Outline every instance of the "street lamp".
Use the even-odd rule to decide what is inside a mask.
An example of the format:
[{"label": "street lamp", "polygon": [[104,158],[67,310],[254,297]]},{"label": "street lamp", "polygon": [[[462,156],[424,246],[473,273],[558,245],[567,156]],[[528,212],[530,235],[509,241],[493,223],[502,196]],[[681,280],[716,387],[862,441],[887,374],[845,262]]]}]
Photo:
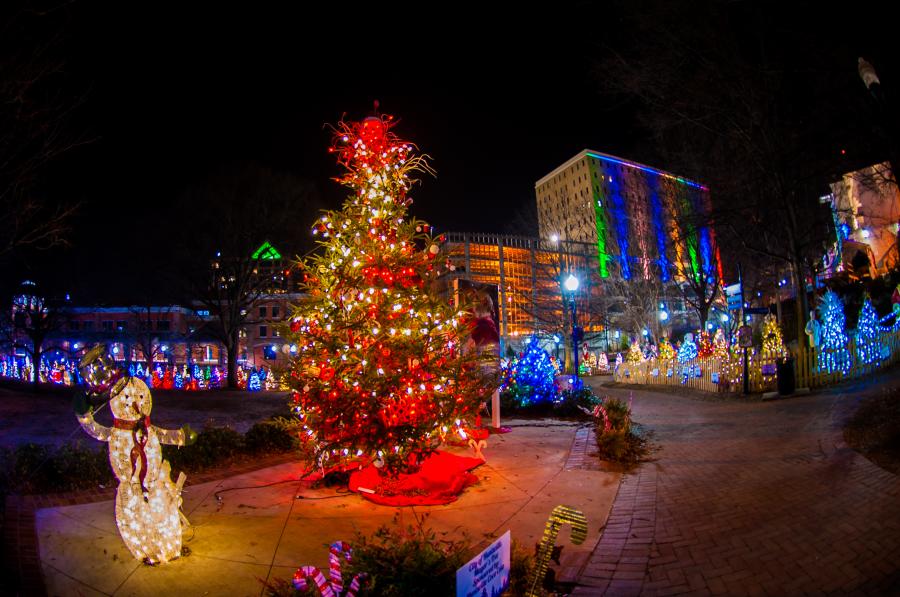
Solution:
[{"label": "street lamp", "polygon": [[579,337],[578,332],[576,310],[575,294],[579,286],[579,280],[575,275],[570,273],[564,282],[564,286],[570,297],[570,304],[572,316],[572,332],[573,352],[574,374],[577,379],[579,371],[578,356],[578,341]]}]

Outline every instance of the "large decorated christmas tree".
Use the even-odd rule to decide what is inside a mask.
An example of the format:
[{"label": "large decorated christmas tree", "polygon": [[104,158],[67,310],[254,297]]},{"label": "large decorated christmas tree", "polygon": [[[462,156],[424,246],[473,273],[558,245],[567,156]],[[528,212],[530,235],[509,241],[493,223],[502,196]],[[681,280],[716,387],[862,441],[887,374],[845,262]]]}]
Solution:
[{"label": "large decorated christmas tree", "polygon": [[819,349],[819,369],[829,373],[840,371],[845,374],[850,370],[852,364],[848,347],[848,339],[845,329],[845,316],[843,310],[843,304],[839,296],[832,290],[827,291],[819,308],[820,318],[822,322],[821,335],[821,345]]},{"label": "large decorated christmas tree", "polygon": [[465,305],[454,306],[451,294],[441,291],[439,278],[448,266],[440,247],[441,239],[430,235],[431,226],[407,216],[412,172],[431,171],[422,156],[415,156],[415,147],[393,134],[391,117],[383,116],[338,125],[331,150],[346,173],[338,181],[352,189],[341,210],[324,212],[312,230],[319,237],[317,253],[303,262],[305,299],[295,308],[287,340],[299,347],[290,372],[293,406],[319,463],[331,466],[348,459],[369,460],[384,471],[401,471],[435,449],[448,436],[458,439],[497,383],[489,365],[497,356],[475,350],[469,339]]}]

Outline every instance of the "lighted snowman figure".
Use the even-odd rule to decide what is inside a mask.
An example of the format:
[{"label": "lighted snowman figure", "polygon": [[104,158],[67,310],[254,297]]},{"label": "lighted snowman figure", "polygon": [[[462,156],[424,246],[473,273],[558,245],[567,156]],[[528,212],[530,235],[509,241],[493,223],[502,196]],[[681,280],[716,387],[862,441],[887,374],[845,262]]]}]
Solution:
[{"label": "lighted snowman figure", "polygon": [[161,444],[182,445],[193,443],[197,435],[186,425],[180,430],[166,430],[150,424],[152,401],[150,390],[144,381],[135,377],[123,377],[111,389],[110,407],[114,418],[112,427],[105,427],[94,420],[91,410],[84,401],[75,403],[78,420],[84,430],[95,439],[108,442],[110,463],[119,482],[116,497],[116,520],[121,537],[135,558],[152,563],[163,563],[179,557],[182,551],[182,520],[187,523],[180,511],[182,502],[181,491],[185,478],[184,473],[180,473],[177,484],[172,482],[170,465],[161,456]]}]

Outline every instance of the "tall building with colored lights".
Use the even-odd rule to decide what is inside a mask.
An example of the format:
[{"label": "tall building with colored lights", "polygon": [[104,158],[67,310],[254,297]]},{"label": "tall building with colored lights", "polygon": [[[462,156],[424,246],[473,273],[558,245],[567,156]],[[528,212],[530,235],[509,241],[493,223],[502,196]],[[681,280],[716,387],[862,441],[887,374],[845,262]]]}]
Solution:
[{"label": "tall building with colored lights", "polygon": [[535,183],[540,235],[542,239],[584,243],[592,246],[596,270],[603,279],[615,274],[626,280],[638,277],[646,280],[655,279],[665,283],[677,278],[679,269],[673,265],[690,260],[692,271],[708,271],[721,269],[712,231],[705,223],[703,215],[710,210],[709,188],[697,182],[641,164],[592,150],[583,150]]},{"label": "tall building with colored lights", "polygon": [[[533,237],[484,233],[450,232],[444,234],[446,249],[454,269],[451,277],[497,288],[498,328],[503,346],[521,349],[525,339],[536,333],[553,353],[553,337],[559,345],[564,344],[571,330],[568,326],[570,315],[562,285],[564,274],[578,271],[582,282],[578,292],[578,321],[584,332],[584,346],[596,350],[618,350],[622,339],[631,332],[623,327],[619,327],[607,310],[609,291],[596,266],[596,246],[589,243],[559,240],[555,241]],[[674,294],[667,302],[669,317],[668,325],[685,324],[689,314],[683,301]],[[660,330],[656,326],[652,331],[654,335]]]}]

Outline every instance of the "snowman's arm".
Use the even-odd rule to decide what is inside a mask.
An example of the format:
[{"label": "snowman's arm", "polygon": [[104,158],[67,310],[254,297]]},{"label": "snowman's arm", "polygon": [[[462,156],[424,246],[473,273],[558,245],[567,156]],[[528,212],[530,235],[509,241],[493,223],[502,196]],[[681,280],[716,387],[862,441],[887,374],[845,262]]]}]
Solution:
[{"label": "snowman's arm", "polygon": [[111,428],[103,425],[95,421],[91,412],[90,411],[82,415],[78,415],[77,418],[81,426],[86,433],[92,437],[100,441],[108,442],[111,434]]},{"label": "snowman's arm", "polygon": [[153,426],[152,428],[156,433],[160,443],[165,444],[181,446],[185,446],[185,434],[183,429],[173,430],[169,430]]}]

